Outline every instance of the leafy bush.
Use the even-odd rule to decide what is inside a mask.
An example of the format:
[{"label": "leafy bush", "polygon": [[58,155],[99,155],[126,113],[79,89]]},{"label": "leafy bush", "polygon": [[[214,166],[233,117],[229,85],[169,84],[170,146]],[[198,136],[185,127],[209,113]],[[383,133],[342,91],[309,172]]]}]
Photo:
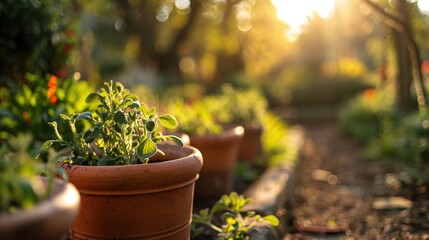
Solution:
[{"label": "leafy bush", "polygon": [[178,100],[174,102],[171,102],[167,108],[170,113],[176,116],[180,124],[178,130],[185,133],[192,135],[197,135],[199,136],[209,134],[218,134],[222,132],[222,127],[215,118],[213,110],[213,106],[209,104],[209,102],[203,100],[199,101],[195,101],[188,104],[182,101]]},{"label": "leafy bush", "polygon": [[297,151],[296,146],[293,146],[292,143],[288,137],[289,129],[286,123],[279,117],[272,113],[269,112],[263,117],[262,124],[264,127],[264,131],[261,138],[263,155],[269,165],[275,165],[284,162],[285,159],[289,159],[294,160],[297,158]]},{"label": "leafy bush", "polygon": [[383,121],[388,121],[388,119],[393,119],[398,115],[394,109],[393,97],[386,92],[373,89],[367,89],[364,93],[356,97],[345,104],[340,113],[340,122],[345,132],[363,141],[369,141],[373,138],[378,136],[380,133]]},{"label": "leafy bush", "polygon": [[54,135],[50,129],[48,123],[50,121],[59,121],[58,115],[62,113],[69,113],[77,111],[85,111],[87,107],[84,102],[84,97],[92,91],[92,88],[88,82],[82,80],[78,81],[72,78],[60,79],[53,75],[48,75],[44,78],[33,74],[26,74],[27,83],[14,89],[0,88],[0,117],[3,121],[0,121],[0,141],[6,139],[11,135],[22,133],[31,133],[35,142],[43,142],[54,137]]},{"label": "leafy bush", "polygon": [[218,116],[220,122],[229,124],[233,123],[238,124],[261,124],[263,118],[267,110],[267,101],[260,91],[254,88],[242,89],[238,89],[229,84],[222,85],[220,93],[212,96],[208,98],[209,104],[214,109],[216,116]]},{"label": "leafy bush", "polygon": [[402,114],[394,108],[393,96],[384,91],[370,89],[348,103],[343,109],[341,113],[341,123],[345,131],[355,137],[366,142],[367,144],[366,154],[372,159],[383,160],[389,164],[395,166],[400,170],[405,172],[414,179],[424,179],[429,182],[429,114],[414,113],[407,115]]},{"label": "leafy bush", "polygon": [[[353,77],[349,75],[343,75],[335,73],[324,72],[323,74],[317,74],[313,71],[305,68],[296,67],[296,68],[286,70],[276,78],[263,82],[261,86],[264,90],[265,94],[270,101],[270,105],[274,106],[283,105],[298,105],[325,104],[336,104],[346,102],[360,92],[373,86],[359,77]],[[324,71],[328,71],[328,69],[324,69]]]},{"label": "leafy bush", "polygon": [[382,130],[379,136],[375,138],[369,143],[367,151],[368,154],[371,158],[384,160],[409,174],[414,179],[418,179],[422,178],[429,182],[429,114],[422,115],[418,112],[406,117],[398,119],[392,119],[384,122]]},{"label": "leafy bush", "polygon": [[[20,135],[16,137],[10,137],[6,143],[1,146],[0,151],[0,213],[6,212],[11,213],[24,209],[28,209],[34,207],[40,201],[47,198],[51,191],[55,172],[64,175],[63,172],[58,172],[61,170],[56,168],[52,161],[48,161],[48,163],[44,164],[29,153],[29,148],[32,141],[30,135]],[[48,177],[48,183],[46,188],[44,188],[40,178],[37,177],[43,174]]]},{"label": "leafy bush", "polygon": [[69,9],[71,9],[64,0],[5,0],[0,3],[0,43],[0,55],[2,56],[0,60],[0,77],[2,84],[9,85],[14,85],[14,81],[19,80],[23,80],[25,73],[32,72],[40,75],[53,74],[65,77],[66,73],[64,68],[71,50],[76,40],[72,28],[70,27],[71,21]]}]

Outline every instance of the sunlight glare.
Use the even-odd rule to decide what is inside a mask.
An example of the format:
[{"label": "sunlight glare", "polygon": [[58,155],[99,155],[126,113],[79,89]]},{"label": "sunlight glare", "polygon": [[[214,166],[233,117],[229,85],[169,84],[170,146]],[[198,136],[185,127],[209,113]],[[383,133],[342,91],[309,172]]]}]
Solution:
[{"label": "sunlight glare", "polygon": [[271,0],[273,4],[277,10],[277,17],[282,21],[288,24],[291,27],[287,31],[286,35],[289,40],[294,41],[299,35],[302,31],[302,26],[306,24],[309,16],[310,18],[316,11],[321,18],[326,18],[330,17],[333,12],[335,5],[335,0],[302,0],[298,1],[294,0]]},{"label": "sunlight glare", "polygon": [[418,0],[418,2],[417,3],[419,8],[422,12],[429,13],[429,1],[427,0]]}]

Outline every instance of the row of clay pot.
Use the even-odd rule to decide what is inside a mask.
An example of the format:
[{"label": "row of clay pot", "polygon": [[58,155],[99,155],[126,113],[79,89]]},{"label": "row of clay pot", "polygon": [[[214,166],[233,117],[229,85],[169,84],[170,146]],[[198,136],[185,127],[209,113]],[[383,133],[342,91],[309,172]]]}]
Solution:
[{"label": "row of clay pot", "polygon": [[195,187],[195,194],[196,198],[217,198],[224,194],[231,192],[233,190],[234,174],[234,167],[238,159],[252,163],[255,157],[261,153],[261,140],[262,128],[249,125],[245,125],[226,128],[222,134],[202,136],[190,136],[190,144],[200,150],[204,157],[204,163],[198,180]]},{"label": "row of clay pot", "polygon": [[[115,166],[96,166],[62,165],[69,177],[69,182],[75,186],[80,194],[80,203],[76,191],[70,195],[64,195],[66,190],[74,187],[69,184],[55,192],[51,200],[38,205],[34,211],[24,211],[15,218],[8,216],[0,216],[0,227],[1,239],[22,239],[23,233],[28,233],[31,239],[57,239],[61,235],[61,231],[68,227],[77,215],[77,219],[69,230],[69,239],[153,239],[178,240],[190,238],[190,227],[194,196],[194,187],[196,180],[195,197],[214,196],[220,195],[232,191],[233,169],[238,155],[244,132],[243,127],[232,127],[219,136],[197,137],[190,136],[190,144],[195,147],[187,146],[183,148],[167,144],[160,145],[159,149],[165,152],[165,157],[159,154],[150,160],[150,164]],[[260,151],[256,147],[242,143],[241,148],[251,151]],[[30,230],[39,231],[44,230],[45,235],[37,235]],[[50,214],[50,220],[40,220]],[[57,225],[60,230],[54,230]],[[223,161],[224,165],[217,165]],[[34,212],[38,213],[35,218]]]}]

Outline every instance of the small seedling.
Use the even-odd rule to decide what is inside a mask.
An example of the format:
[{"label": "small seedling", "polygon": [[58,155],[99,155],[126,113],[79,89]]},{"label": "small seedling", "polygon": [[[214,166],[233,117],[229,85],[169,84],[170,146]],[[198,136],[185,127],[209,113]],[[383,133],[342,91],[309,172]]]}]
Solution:
[{"label": "small seedling", "polygon": [[[213,230],[217,233],[217,239],[222,240],[231,240],[235,239],[246,240],[250,239],[247,234],[252,228],[258,224],[264,224],[274,226],[279,226],[279,219],[273,215],[270,215],[263,217],[253,211],[244,212],[244,207],[251,202],[251,198],[246,198],[242,195],[238,195],[235,191],[228,195],[224,195],[215,203],[211,209],[207,208],[199,211],[199,213],[193,215],[192,230],[193,235],[197,236],[203,232],[205,228],[201,228],[201,225],[206,226]],[[217,225],[213,222],[216,214],[222,214],[221,217],[222,223]]]}]

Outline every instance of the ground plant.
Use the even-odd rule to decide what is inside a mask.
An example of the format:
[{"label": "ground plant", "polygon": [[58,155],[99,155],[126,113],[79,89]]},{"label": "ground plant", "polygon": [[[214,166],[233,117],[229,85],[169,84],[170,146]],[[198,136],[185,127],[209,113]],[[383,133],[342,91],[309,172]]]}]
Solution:
[{"label": "ground plant", "polygon": [[[63,171],[55,167],[54,161],[49,161],[45,163],[38,159],[28,151],[30,145],[32,140],[30,135],[25,135],[21,134],[15,137],[10,137],[7,143],[3,144],[0,149],[0,213],[13,213],[25,209],[31,209],[38,203],[43,200],[48,198],[51,192],[52,187],[55,174],[59,173],[65,178]],[[45,188],[40,177],[42,175],[47,176],[48,182]],[[51,152],[50,159],[53,159],[53,152]]]},{"label": "ground plant", "polygon": [[[201,226],[207,227],[215,232],[218,239],[227,240],[240,239],[245,240],[250,238],[247,234],[252,228],[258,224],[264,224],[274,226],[278,226],[279,220],[273,215],[262,216],[252,211],[244,212],[244,207],[251,202],[251,198],[246,198],[242,195],[238,195],[235,191],[227,195],[223,195],[211,208],[207,208],[199,211],[199,213],[193,215],[192,230],[193,236],[196,237],[204,232],[204,230]],[[217,214],[221,214],[221,223],[216,224],[215,217]]]}]

